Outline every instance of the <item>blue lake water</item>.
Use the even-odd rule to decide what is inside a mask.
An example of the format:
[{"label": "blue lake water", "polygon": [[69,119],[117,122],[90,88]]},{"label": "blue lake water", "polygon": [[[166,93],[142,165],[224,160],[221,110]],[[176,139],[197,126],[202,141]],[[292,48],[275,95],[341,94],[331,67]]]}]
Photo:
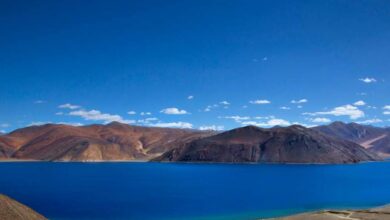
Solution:
[{"label": "blue lake water", "polygon": [[193,219],[252,219],[282,215],[298,212],[326,208],[358,208],[382,205],[390,202],[390,162],[367,163],[348,165],[256,165],[202,164],[146,163],[79,163],[7,162],[0,164],[0,193],[4,193],[29,206],[51,219]]}]

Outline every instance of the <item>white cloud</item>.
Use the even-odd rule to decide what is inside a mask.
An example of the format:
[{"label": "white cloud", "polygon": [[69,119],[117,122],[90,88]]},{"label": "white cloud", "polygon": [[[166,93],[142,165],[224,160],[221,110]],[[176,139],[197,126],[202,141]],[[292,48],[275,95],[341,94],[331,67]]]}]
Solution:
[{"label": "white cloud", "polygon": [[150,117],[152,118],[148,118],[137,120],[137,123],[147,124],[153,122],[151,121],[156,121],[159,119],[155,117]]},{"label": "white cloud", "polygon": [[356,101],[353,105],[358,106],[363,106],[367,104],[362,100],[358,100],[360,101]]},{"label": "white cloud", "polygon": [[33,104],[42,104],[47,102],[43,100],[37,100],[33,102],[35,103]]},{"label": "white cloud", "polygon": [[10,126],[8,123],[3,123],[1,124],[0,125],[1,128],[6,128]]},{"label": "white cloud", "polygon": [[194,126],[190,123],[186,122],[182,122],[178,121],[180,122],[171,122],[165,123],[161,122],[153,124],[151,124],[151,126],[160,127],[164,127],[179,128],[190,129]]},{"label": "white cloud", "polygon": [[365,83],[373,83],[378,81],[374,78],[371,78],[367,77],[365,78],[360,78],[359,80]]},{"label": "white cloud", "polygon": [[302,105],[298,105],[298,106],[296,107],[300,109],[304,107]]},{"label": "white cloud", "polygon": [[290,110],[290,107],[289,107],[284,106],[280,107],[280,109],[285,110]]},{"label": "white cloud", "polygon": [[319,117],[315,118],[309,119],[311,122],[316,123],[327,123],[331,122],[331,120],[327,118],[324,118]]},{"label": "white cloud", "polygon": [[272,116],[256,116],[252,118],[259,120],[260,119],[273,119],[276,117],[274,116],[270,115]]},{"label": "white cloud", "polygon": [[81,107],[77,105],[73,105],[69,103],[64,104],[60,105],[59,104],[58,108],[63,108],[73,110],[80,108]]},{"label": "white cloud", "polygon": [[[209,112],[213,109],[217,108],[220,106],[217,104],[212,104],[214,105],[209,105],[202,111],[207,112]],[[226,105],[225,106],[226,108]]]},{"label": "white cloud", "polygon": [[127,114],[131,115],[135,115],[136,113],[136,111],[128,111]]},{"label": "white cloud", "polygon": [[243,105],[242,108],[245,109],[249,107],[247,105]]},{"label": "white cloud", "polygon": [[235,115],[237,116],[230,116],[218,117],[220,118],[227,119],[231,119],[235,121],[236,122],[240,122],[245,120],[249,120],[251,118],[247,116],[239,116]]},{"label": "white cloud", "polygon": [[250,104],[268,104],[272,103],[268,100],[252,100],[254,101],[249,101]]},{"label": "white cloud", "polygon": [[384,111],[383,114],[386,115],[390,115],[390,105],[386,105],[383,107]]},{"label": "white cloud", "polygon": [[126,120],[122,118],[122,117],[118,115],[114,115],[100,112],[99,110],[92,110],[88,111],[84,110],[76,110],[78,111],[73,111],[69,113],[69,115],[74,116],[78,116],[84,119],[85,120],[98,121],[102,121],[106,123],[112,122],[115,121],[123,123],[133,123],[136,121],[132,120]]},{"label": "white cloud", "polygon": [[383,122],[383,120],[375,118],[374,119],[370,119],[362,121],[357,121],[357,123],[362,124],[370,124],[379,123]]},{"label": "white cloud", "polygon": [[351,119],[355,119],[360,118],[365,116],[364,112],[359,109],[355,106],[351,105],[347,104],[349,105],[345,105],[337,107],[329,111],[321,112],[307,113],[303,113],[303,115],[309,115],[313,116],[320,115],[324,115],[343,116],[347,116],[351,118]]},{"label": "white cloud", "polygon": [[59,112],[55,113],[55,115],[64,115],[64,113],[62,112]]},{"label": "white cloud", "polygon": [[299,125],[309,128],[319,126],[317,125],[311,124],[307,124],[298,122],[294,122],[291,124],[295,125]]},{"label": "white cloud", "polygon": [[231,104],[227,101],[221,101],[220,104],[223,105],[229,105]]},{"label": "white cloud", "polygon": [[163,109],[159,112],[166,114],[175,115],[180,115],[187,114],[189,113],[185,110],[181,110],[177,108],[173,107],[169,108]]},{"label": "white cloud", "polygon": [[224,126],[211,125],[209,126],[201,126],[200,125],[199,130],[210,130],[219,131],[224,130]]},{"label": "white cloud", "polygon": [[83,126],[83,124],[82,123],[74,122],[58,122],[54,124],[61,124],[75,126]]},{"label": "white cloud", "polygon": [[140,114],[141,116],[150,115],[153,113],[149,112],[141,112]]},{"label": "white cloud", "polygon": [[34,121],[27,125],[28,126],[38,126],[46,124],[50,124],[53,122],[49,121]]},{"label": "white cloud", "polygon": [[265,122],[247,121],[242,122],[241,124],[244,125],[253,125],[261,127],[265,127],[282,126],[288,126],[292,124],[288,121],[283,119],[279,119],[275,118],[276,119],[271,119]]},{"label": "white cloud", "polygon": [[291,103],[294,104],[299,104],[306,103],[309,101],[306,99],[302,99],[298,100],[292,100]]},{"label": "white cloud", "polygon": [[193,97],[195,96],[191,95],[186,98],[189,100],[191,100],[195,98]]},{"label": "white cloud", "polygon": [[59,122],[43,121],[34,121],[27,125],[28,126],[38,126],[48,124],[60,124],[64,125],[79,126],[83,126],[83,124],[82,123],[74,122]]}]

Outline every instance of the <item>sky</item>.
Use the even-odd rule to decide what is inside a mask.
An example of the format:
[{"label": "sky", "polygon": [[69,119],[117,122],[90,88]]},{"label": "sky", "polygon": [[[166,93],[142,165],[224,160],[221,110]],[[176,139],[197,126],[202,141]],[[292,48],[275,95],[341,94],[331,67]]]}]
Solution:
[{"label": "sky", "polygon": [[266,127],[300,124],[309,127],[329,123],[333,121],[355,122],[385,127],[390,125],[390,1],[384,0],[332,1],[233,0],[95,1],[78,0],[38,1],[0,0],[0,132],[8,132],[21,127],[50,123],[62,123],[75,125],[102,124],[117,121],[134,125],[224,130],[247,125]]}]

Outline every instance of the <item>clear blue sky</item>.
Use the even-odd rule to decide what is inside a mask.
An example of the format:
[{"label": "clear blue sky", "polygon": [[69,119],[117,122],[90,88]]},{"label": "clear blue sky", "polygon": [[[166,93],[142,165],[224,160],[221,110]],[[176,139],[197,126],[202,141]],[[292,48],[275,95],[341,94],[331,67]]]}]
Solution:
[{"label": "clear blue sky", "polygon": [[353,121],[384,126],[390,125],[390,22],[390,1],[385,0],[349,1],[344,0],[334,1],[258,1],[233,0],[123,1],[85,1],[77,0],[55,1],[35,1],[1,0],[0,8],[0,130],[7,132],[28,125],[48,122],[81,124],[104,123],[114,120],[141,125],[228,129],[249,124],[262,126],[285,125],[296,123],[312,126],[338,120],[349,122]]}]

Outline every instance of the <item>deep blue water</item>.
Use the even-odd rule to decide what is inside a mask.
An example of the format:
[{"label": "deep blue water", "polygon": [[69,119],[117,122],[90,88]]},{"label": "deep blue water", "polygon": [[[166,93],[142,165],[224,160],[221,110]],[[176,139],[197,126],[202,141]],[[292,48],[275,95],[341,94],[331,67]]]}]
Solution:
[{"label": "deep blue water", "polygon": [[40,212],[51,219],[216,219],[252,219],[325,208],[355,208],[376,206],[390,203],[390,163],[386,162],[349,165],[252,165],[205,164],[143,163],[74,163],[8,162],[0,164],[0,192],[8,195]]}]

